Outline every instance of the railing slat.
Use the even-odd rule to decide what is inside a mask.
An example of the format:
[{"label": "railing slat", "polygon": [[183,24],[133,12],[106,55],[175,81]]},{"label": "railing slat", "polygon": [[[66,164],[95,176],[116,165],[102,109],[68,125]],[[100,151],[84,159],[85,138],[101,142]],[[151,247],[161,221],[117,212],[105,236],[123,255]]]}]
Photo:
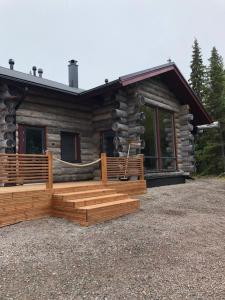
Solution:
[{"label": "railing slat", "polygon": [[134,155],[136,156],[124,157],[107,157],[103,156],[104,160],[103,165],[105,170],[104,171],[102,167],[102,174],[107,174],[107,179],[113,178],[117,178],[118,179],[124,176],[128,177],[135,176],[139,177],[139,179],[143,180],[144,178],[144,166],[143,155]]},{"label": "railing slat", "polygon": [[51,189],[53,180],[52,169],[52,155],[49,151],[46,155],[42,154],[38,155],[32,154],[10,154],[0,153],[0,183],[5,184],[21,184],[25,183],[46,182],[47,188]]}]

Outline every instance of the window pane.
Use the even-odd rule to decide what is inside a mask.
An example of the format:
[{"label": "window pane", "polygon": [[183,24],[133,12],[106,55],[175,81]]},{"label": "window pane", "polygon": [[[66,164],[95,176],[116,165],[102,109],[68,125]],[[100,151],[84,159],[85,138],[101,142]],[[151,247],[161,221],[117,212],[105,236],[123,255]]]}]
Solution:
[{"label": "window pane", "polygon": [[61,156],[62,160],[70,162],[74,162],[78,160],[78,156],[77,141],[77,134],[72,133],[68,132],[61,132]]},{"label": "window pane", "polygon": [[44,152],[44,129],[42,128],[26,127],[25,130],[25,153],[28,154],[40,154]]},{"label": "window pane", "polygon": [[156,136],[156,113],[155,109],[149,106],[146,106],[142,109],[144,113],[145,111],[146,119],[144,123],[145,128],[145,132],[142,138],[145,142],[145,147],[142,151],[145,157],[145,169],[148,171],[153,171],[157,170],[157,157]]},{"label": "window pane", "polygon": [[160,141],[161,161],[161,166],[163,170],[166,170],[171,171],[176,169],[175,151],[174,146],[174,129],[173,118],[173,114],[167,111],[161,110],[159,110],[159,123]]},{"label": "window pane", "polygon": [[112,130],[108,130],[101,133],[101,153],[106,153],[108,157],[109,155],[110,157],[114,156],[114,146],[113,139],[115,135],[113,131]]}]

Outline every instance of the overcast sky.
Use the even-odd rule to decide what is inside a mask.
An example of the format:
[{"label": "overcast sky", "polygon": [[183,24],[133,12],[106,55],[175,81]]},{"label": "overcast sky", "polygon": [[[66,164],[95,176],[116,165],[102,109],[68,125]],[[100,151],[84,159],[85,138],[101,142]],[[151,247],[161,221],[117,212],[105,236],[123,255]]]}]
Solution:
[{"label": "overcast sky", "polygon": [[105,78],[112,80],[122,75],[152,67],[161,64],[166,63],[169,57],[175,61],[185,76],[189,77],[189,67],[194,36],[198,38],[206,63],[212,48],[215,44],[221,55],[225,57],[225,0],[91,0],[0,0],[0,65],[8,68],[8,59],[12,57],[15,61],[15,69],[28,73],[33,65],[44,68],[44,77],[67,84],[67,67],[69,59],[76,59],[79,63],[79,87],[86,89],[104,83]]}]

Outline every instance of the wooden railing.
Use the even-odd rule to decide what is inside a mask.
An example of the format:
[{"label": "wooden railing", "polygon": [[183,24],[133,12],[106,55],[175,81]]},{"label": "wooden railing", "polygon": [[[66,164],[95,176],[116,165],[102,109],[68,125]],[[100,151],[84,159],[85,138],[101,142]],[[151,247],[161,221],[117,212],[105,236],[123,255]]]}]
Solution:
[{"label": "wooden railing", "polygon": [[51,190],[53,185],[52,156],[51,152],[47,151],[45,155],[27,154],[8,154],[0,153],[0,184],[2,185],[21,184],[19,185],[30,183],[46,183],[46,187]]},{"label": "wooden railing", "polygon": [[132,176],[137,176],[140,180],[144,180],[144,158],[142,154],[133,156],[128,157],[130,158],[124,157],[107,157],[105,153],[101,153],[101,169],[102,181],[105,185],[109,179],[117,179],[128,178]]},{"label": "wooden railing", "polygon": [[[21,185],[31,183],[46,183],[46,189],[53,189],[53,159],[51,151],[47,151],[46,154],[41,155],[31,154],[10,154],[0,153],[0,185],[4,186],[11,185]],[[104,185],[110,179],[121,179],[130,178],[131,176],[135,176],[142,180],[144,179],[144,162],[143,155],[130,156],[129,158],[125,157],[107,157],[105,153],[101,153],[101,167],[102,181]]]}]

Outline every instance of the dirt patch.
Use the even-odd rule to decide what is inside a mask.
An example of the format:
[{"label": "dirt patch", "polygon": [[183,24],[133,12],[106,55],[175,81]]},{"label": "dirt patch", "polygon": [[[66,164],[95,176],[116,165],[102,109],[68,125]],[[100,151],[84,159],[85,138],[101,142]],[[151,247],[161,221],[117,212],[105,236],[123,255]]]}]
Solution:
[{"label": "dirt patch", "polygon": [[39,300],[46,299],[64,299],[161,299],[225,299],[225,184],[224,180],[207,179],[194,181],[186,184],[148,189],[148,193],[140,197],[142,209],[137,213],[108,222],[88,228],[83,228],[62,219],[51,218],[21,223],[0,229],[0,299]]}]

